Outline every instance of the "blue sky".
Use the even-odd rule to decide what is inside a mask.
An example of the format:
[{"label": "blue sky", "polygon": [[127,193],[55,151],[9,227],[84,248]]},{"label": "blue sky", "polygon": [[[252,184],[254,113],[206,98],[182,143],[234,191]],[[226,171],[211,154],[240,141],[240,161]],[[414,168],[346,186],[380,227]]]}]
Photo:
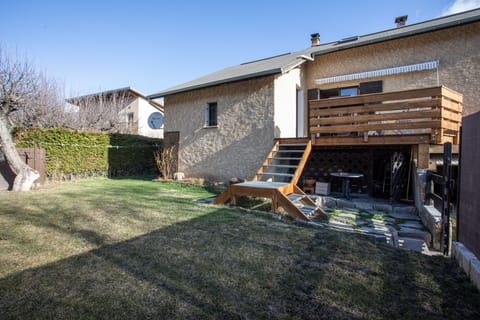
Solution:
[{"label": "blue sky", "polygon": [[362,35],[394,27],[394,17],[408,14],[408,25],[439,17],[450,12],[480,6],[480,0],[399,0],[329,1],[245,0],[241,1],[195,0],[162,1],[86,0],[72,1],[64,0],[0,0],[0,45],[5,51],[30,59],[36,67],[64,84],[67,96],[131,86],[145,93],[150,94],[232,65],[310,47],[310,33],[320,32],[322,42],[329,42],[356,35]]}]

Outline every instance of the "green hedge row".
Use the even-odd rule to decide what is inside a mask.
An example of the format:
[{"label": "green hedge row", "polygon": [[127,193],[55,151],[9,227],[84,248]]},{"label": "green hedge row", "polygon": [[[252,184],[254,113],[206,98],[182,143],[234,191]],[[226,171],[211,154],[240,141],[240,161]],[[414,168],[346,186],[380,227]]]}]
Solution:
[{"label": "green hedge row", "polygon": [[46,149],[46,175],[51,179],[57,180],[70,176],[94,176],[98,175],[109,176],[120,176],[154,174],[158,174],[153,152],[162,147],[162,140],[135,135],[87,132],[73,130],[62,128],[45,129],[41,128],[16,128],[13,133],[17,147],[27,148],[36,147]]}]

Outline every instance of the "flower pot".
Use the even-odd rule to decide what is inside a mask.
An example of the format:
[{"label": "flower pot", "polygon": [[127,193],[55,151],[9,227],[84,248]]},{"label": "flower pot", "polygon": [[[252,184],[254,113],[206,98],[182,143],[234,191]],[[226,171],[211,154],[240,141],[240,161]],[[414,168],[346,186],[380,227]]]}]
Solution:
[{"label": "flower pot", "polygon": [[316,182],[316,179],[309,178],[305,180],[305,185],[308,187],[313,187]]}]

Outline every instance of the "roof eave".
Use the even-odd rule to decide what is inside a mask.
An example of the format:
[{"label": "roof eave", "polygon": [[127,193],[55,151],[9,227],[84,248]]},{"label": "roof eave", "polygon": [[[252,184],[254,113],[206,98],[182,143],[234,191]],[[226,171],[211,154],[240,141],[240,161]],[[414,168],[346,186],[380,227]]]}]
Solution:
[{"label": "roof eave", "polygon": [[283,72],[282,68],[274,68],[276,69],[267,70],[259,72],[223,79],[215,81],[208,82],[181,88],[162,91],[145,97],[150,100],[151,99],[156,99],[175,94],[194,90],[199,89],[210,87],[222,84],[234,82],[244,80],[266,76],[281,73]]},{"label": "roof eave", "polygon": [[[472,16],[459,20],[446,22],[442,24],[425,27],[419,30],[418,29],[414,29],[396,34],[391,35],[387,35],[381,36],[377,38],[373,38],[369,40],[359,40],[355,42],[337,46],[322,50],[315,51],[311,54],[313,57],[324,54],[343,50],[353,48],[387,41],[391,40],[398,39],[421,34],[425,33],[432,32],[457,26],[472,23],[480,21],[478,16]],[[382,33],[392,31],[392,29],[388,30],[382,32]],[[407,28],[410,26],[405,26],[403,28]],[[361,37],[366,37],[370,35],[368,35]],[[418,24],[424,23],[423,21]]]}]

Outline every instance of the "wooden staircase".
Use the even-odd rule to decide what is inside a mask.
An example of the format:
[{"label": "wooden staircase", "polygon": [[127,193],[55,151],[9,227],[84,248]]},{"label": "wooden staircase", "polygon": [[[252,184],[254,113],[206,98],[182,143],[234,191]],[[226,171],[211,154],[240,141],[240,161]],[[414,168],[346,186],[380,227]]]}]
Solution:
[{"label": "wooden staircase", "polygon": [[272,210],[277,211],[280,207],[287,212],[294,219],[310,220],[310,217],[319,214],[325,215],[325,212],[316,206],[313,200],[300,189],[297,184],[310,154],[312,147],[310,140],[306,139],[282,139],[277,141],[256,174],[253,180],[229,186],[226,190],[215,199],[214,204],[224,204],[230,201],[233,205],[237,205],[237,196],[250,196],[268,198],[272,199]]}]

